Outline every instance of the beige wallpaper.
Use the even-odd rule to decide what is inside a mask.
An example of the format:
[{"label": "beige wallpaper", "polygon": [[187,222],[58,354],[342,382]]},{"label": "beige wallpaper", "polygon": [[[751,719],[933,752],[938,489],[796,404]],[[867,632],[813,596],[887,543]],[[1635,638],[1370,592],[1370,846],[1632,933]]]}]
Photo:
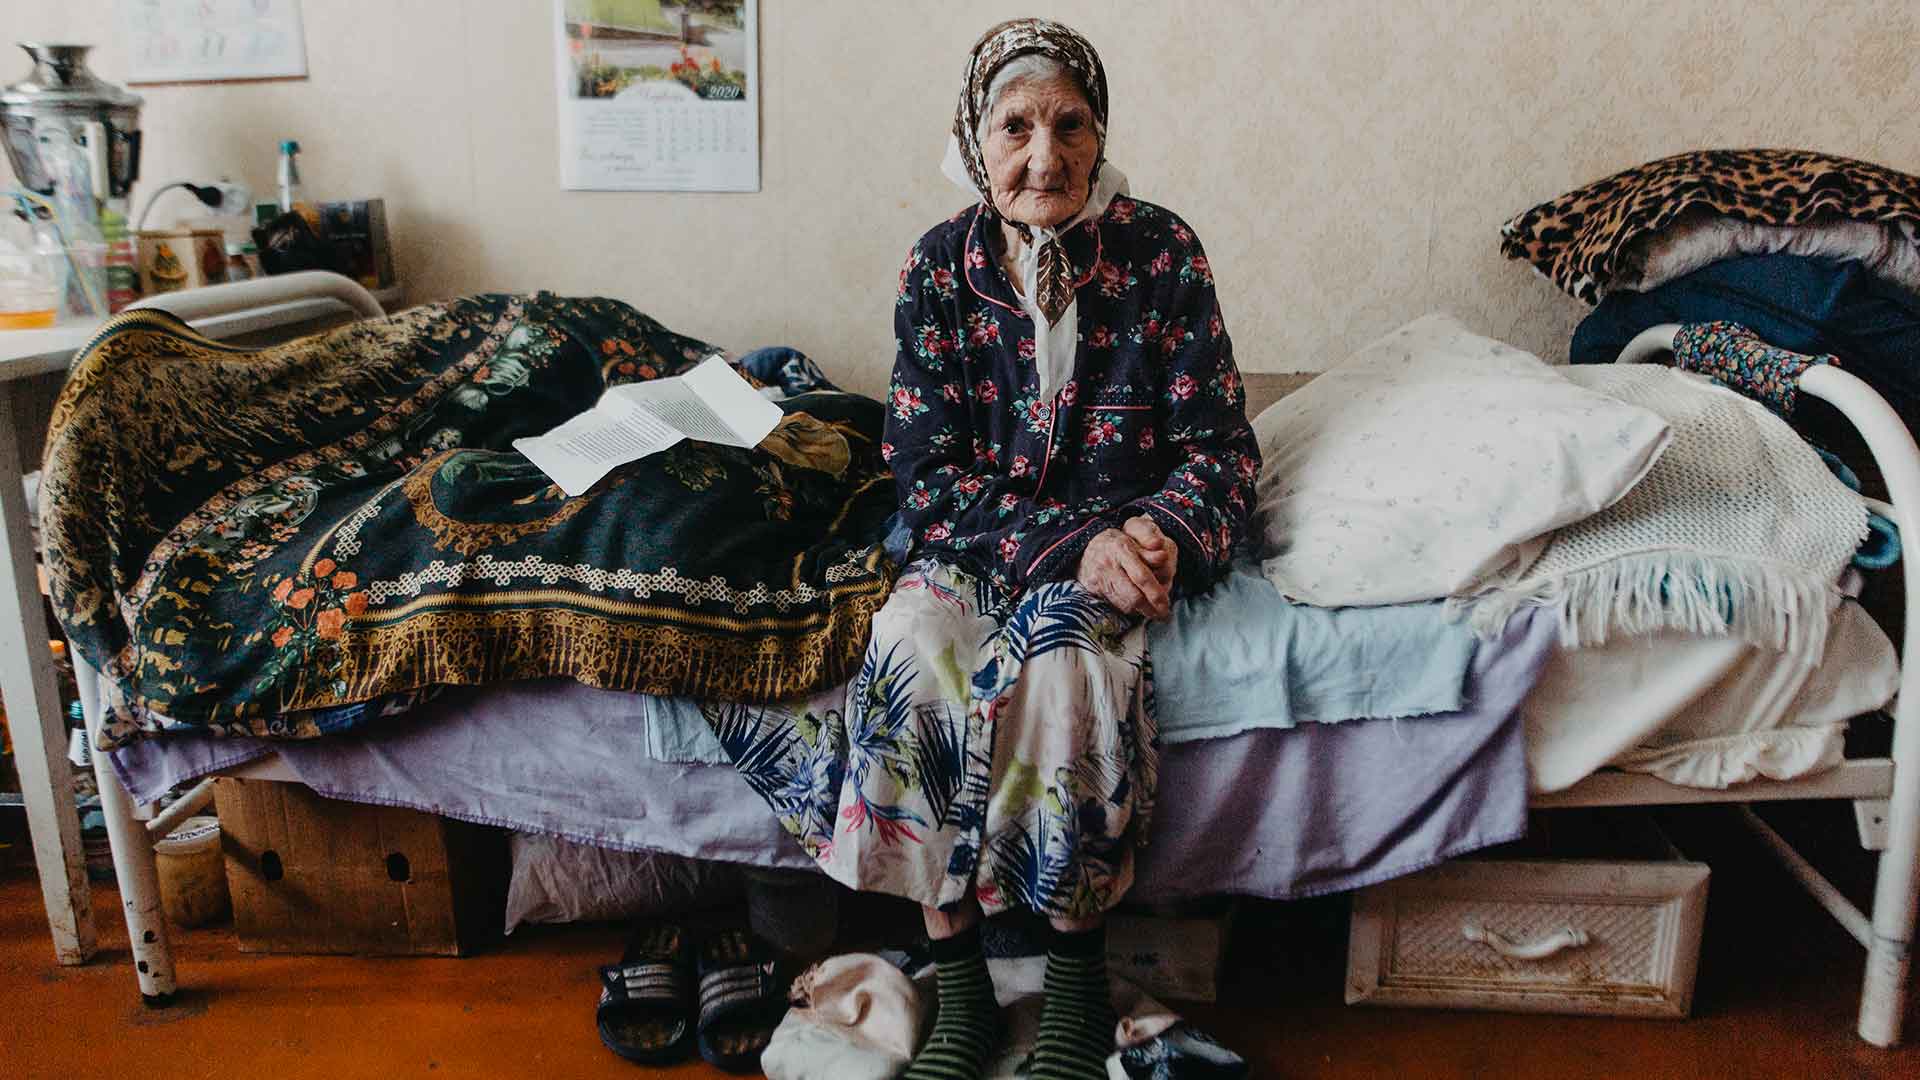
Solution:
[{"label": "beige wallpaper", "polygon": [[[497,289],[603,293],[628,300],[675,328],[737,349],[777,342],[801,347],[858,388],[878,389],[892,363],[890,305],[898,263],[915,237],[962,202],[936,170],[966,48],[984,27],[1005,16],[1045,13],[1081,28],[1104,53],[1113,96],[1110,156],[1132,176],[1134,193],[1180,211],[1208,244],[1243,368],[1270,371],[1318,370],[1389,328],[1436,307],[1451,309],[1476,328],[1557,358],[1583,308],[1497,253],[1497,224],[1537,201],[1631,163],[1701,145],[1800,145],[1920,171],[1919,78],[1910,43],[1920,39],[1920,5],[1905,3],[1683,0],[1540,4],[1537,0],[935,2],[931,0],[762,0],[763,191],[756,195],[569,193],[558,189],[548,0],[304,0],[311,78],[278,83],[146,88],[147,178],[240,176],[269,191],[278,139],[299,138],[308,187],[324,197],[384,195],[397,233],[399,267],[416,299]],[[113,0],[7,0],[6,36],[98,42],[97,69],[110,78],[123,72]],[[28,69],[23,55],[0,65],[0,82]]]}]

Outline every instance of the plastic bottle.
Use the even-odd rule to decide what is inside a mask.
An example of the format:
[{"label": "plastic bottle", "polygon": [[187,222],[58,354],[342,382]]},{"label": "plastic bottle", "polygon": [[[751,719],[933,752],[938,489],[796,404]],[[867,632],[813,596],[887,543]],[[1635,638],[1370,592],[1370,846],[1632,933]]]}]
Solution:
[{"label": "plastic bottle", "polygon": [[312,233],[318,236],[322,230],[318,206],[306,196],[300,177],[296,157],[300,152],[299,143],[289,140],[282,143],[278,179],[278,210],[283,214],[290,212],[298,213]]},{"label": "plastic bottle", "polygon": [[106,298],[109,312],[119,312],[139,298],[139,277],[135,245],[124,214],[119,208],[109,205],[101,209],[101,233],[107,245],[106,258]]},{"label": "plastic bottle", "polygon": [[59,639],[50,639],[48,644],[55,670],[57,687],[63,715],[71,715],[68,711],[70,706],[77,705],[79,701],[76,670],[69,655],[67,642]]},{"label": "plastic bottle", "polygon": [[91,748],[85,720],[84,710],[80,701],[76,700],[68,704],[66,711],[68,727],[68,759],[77,771],[87,769],[92,767]]},{"label": "plastic bottle", "polygon": [[296,158],[301,149],[297,141],[287,140],[281,143],[277,177],[279,210],[283,213],[294,211],[296,204],[305,201]]}]

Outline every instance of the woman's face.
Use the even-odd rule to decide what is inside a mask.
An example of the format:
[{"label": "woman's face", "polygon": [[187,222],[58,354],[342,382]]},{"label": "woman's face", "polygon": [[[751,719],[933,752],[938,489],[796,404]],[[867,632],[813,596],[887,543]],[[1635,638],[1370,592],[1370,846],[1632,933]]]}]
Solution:
[{"label": "woman's face", "polygon": [[994,206],[1007,219],[1035,226],[1052,227],[1067,221],[1081,210],[1089,196],[1089,182],[1098,147],[1092,108],[1072,78],[1028,79],[1013,82],[1001,90],[989,119],[983,154]]}]

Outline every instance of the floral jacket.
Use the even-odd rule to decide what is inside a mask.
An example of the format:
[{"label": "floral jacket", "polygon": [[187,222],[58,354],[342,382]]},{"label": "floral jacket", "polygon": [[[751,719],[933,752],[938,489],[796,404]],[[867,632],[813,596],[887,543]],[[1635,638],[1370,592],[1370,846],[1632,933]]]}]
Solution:
[{"label": "floral jacket", "polygon": [[1077,291],[1078,347],[1071,379],[1049,400],[1040,400],[1033,356],[1035,330],[988,245],[998,220],[977,204],[922,236],[901,271],[896,307],[898,347],[882,451],[893,468],[904,519],[914,534],[913,553],[954,563],[984,576],[1010,598],[1031,585],[1074,577],[1083,548],[1101,531],[1144,513],[1181,547],[1176,594],[1204,591],[1225,569],[1249,514],[1259,457],[1207,259],[1193,231],[1166,209],[1122,196],[1099,219],[1076,227],[1063,238],[1074,265],[1083,268]]}]

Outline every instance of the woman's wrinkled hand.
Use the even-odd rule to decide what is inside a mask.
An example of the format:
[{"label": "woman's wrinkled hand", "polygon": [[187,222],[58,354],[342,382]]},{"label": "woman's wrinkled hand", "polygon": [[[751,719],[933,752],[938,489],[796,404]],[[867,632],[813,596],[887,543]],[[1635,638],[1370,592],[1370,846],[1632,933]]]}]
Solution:
[{"label": "woman's wrinkled hand", "polygon": [[1149,516],[1139,515],[1124,522],[1124,532],[1136,542],[1148,564],[1154,571],[1158,580],[1170,590],[1177,575],[1179,550],[1177,546]]},{"label": "woman's wrinkled hand", "polygon": [[1082,553],[1077,578],[1080,584],[1106,601],[1119,611],[1152,619],[1165,618],[1170,612],[1170,577],[1164,581],[1139,542],[1125,530],[1109,528],[1096,536]]}]

